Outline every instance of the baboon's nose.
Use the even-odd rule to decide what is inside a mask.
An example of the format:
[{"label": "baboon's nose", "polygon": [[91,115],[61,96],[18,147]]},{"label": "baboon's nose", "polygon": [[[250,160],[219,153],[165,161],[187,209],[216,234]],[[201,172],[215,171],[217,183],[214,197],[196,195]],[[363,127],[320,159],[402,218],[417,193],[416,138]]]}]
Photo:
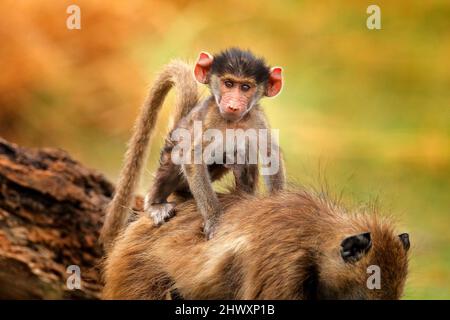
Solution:
[{"label": "baboon's nose", "polygon": [[232,104],[229,104],[227,107],[227,111],[232,112],[236,112],[239,108]]}]

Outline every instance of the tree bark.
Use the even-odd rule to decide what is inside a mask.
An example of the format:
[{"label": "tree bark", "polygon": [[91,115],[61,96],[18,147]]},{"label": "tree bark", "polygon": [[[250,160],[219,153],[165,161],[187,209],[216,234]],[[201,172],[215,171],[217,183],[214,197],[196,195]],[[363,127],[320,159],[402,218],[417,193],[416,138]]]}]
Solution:
[{"label": "tree bark", "polygon": [[[99,232],[103,221],[103,209],[110,199],[114,188],[101,174],[85,167],[70,157],[66,152],[56,149],[33,149],[19,147],[0,138],[0,299],[69,299],[73,298],[90,299],[99,298],[101,287],[100,270],[99,265],[102,254],[98,241]],[[81,289],[73,289],[73,272],[67,271],[70,265],[79,266],[81,273]]]}]

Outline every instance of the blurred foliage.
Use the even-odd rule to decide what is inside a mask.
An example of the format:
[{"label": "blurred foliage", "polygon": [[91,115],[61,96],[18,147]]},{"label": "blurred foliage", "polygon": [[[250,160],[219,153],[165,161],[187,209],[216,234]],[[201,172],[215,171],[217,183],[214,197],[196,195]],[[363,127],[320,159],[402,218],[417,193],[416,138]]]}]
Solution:
[{"label": "blurred foliage", "polygon": [[[325,176],[331,189],[338,193],[343,190],[346,198],[358,204],[378,197],[381,211],[400,217],[402,231],[410,231],[412,243],[411,273],[405,299],[450,299],[450,66],[450,4],[447,0],[413,1],[376,1],[382,12],[382,30],[367,30],[366,25],[366,8],[372,1],[202,1],[103,1],[3,0],[0,24],[0,135],[23,145],[62,147],[84,162],[115,178],[120,167],[122,156],[137,110],[156,71],[171,59],[177,57],[192,61],[201,49],[214,52],[234,44],[265,56],[272,65],[283,65],[285,72],[285,88],[280,96],[263,102],[273,127],[280,128],[281,144],[286,154],[288,175],[292,181],[315,185]],[[158,152],[171,110],[169,106],[164,109],[152,149],[148,172],[154,171]],[[66,29],[67,6],[73,3],[81,7],[81,30]]]}]

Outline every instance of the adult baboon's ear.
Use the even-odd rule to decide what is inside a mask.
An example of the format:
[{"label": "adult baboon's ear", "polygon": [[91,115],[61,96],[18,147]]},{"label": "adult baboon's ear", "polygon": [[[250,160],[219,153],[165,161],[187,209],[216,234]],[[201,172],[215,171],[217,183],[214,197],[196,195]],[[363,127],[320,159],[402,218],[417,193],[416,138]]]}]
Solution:
[{"label": "adult baboon's ear", "polygon": [[342,241],[341,246],[341,256],[345,262],[355,262],[359,260],[368,252],[372,245],[370,232],[366,232],[368,233],[364,233],[357,235],[348,237]]},{"label": "adult baboon's ear", "polygon": [[407,233],[402,233],[404,234],[400,234],[399,237],[405,250],[408,251],[410,247],[410,245],[409,234]]}]

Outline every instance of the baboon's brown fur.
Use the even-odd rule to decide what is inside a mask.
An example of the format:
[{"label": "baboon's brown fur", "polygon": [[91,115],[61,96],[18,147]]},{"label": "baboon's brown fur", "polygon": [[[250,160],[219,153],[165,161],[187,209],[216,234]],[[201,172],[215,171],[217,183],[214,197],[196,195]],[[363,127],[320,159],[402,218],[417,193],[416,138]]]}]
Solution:
[{"label": "baboon's brown fur", "polygon": [[[107,299],[165,299],[173,289],[185,299],[397,299],[401,296],[407,274],[408,259],[407,254],[390,220],[374,214],[349,212],[312,192],[303,190],[281,192],[277,194],[263,197],[232,194],[219,196],[225,211],[218,226],[217,233],[213,239],[205,241],[202,231],[202,220],[192,200],[179,204],[177,216],[162,226],[155,227],[151,219],[144,215],[128,225],[108,252],[105,262],[104,275],[105,285],[103,297]],[[356,262],[344,262],[340,253],[340,244],[345,237],[371,231],[372,246],[366,255]],[[368,276],[367,267],[371,265],[378,265],[381,269],[381,289],[368,290],[366,283]]]}]

